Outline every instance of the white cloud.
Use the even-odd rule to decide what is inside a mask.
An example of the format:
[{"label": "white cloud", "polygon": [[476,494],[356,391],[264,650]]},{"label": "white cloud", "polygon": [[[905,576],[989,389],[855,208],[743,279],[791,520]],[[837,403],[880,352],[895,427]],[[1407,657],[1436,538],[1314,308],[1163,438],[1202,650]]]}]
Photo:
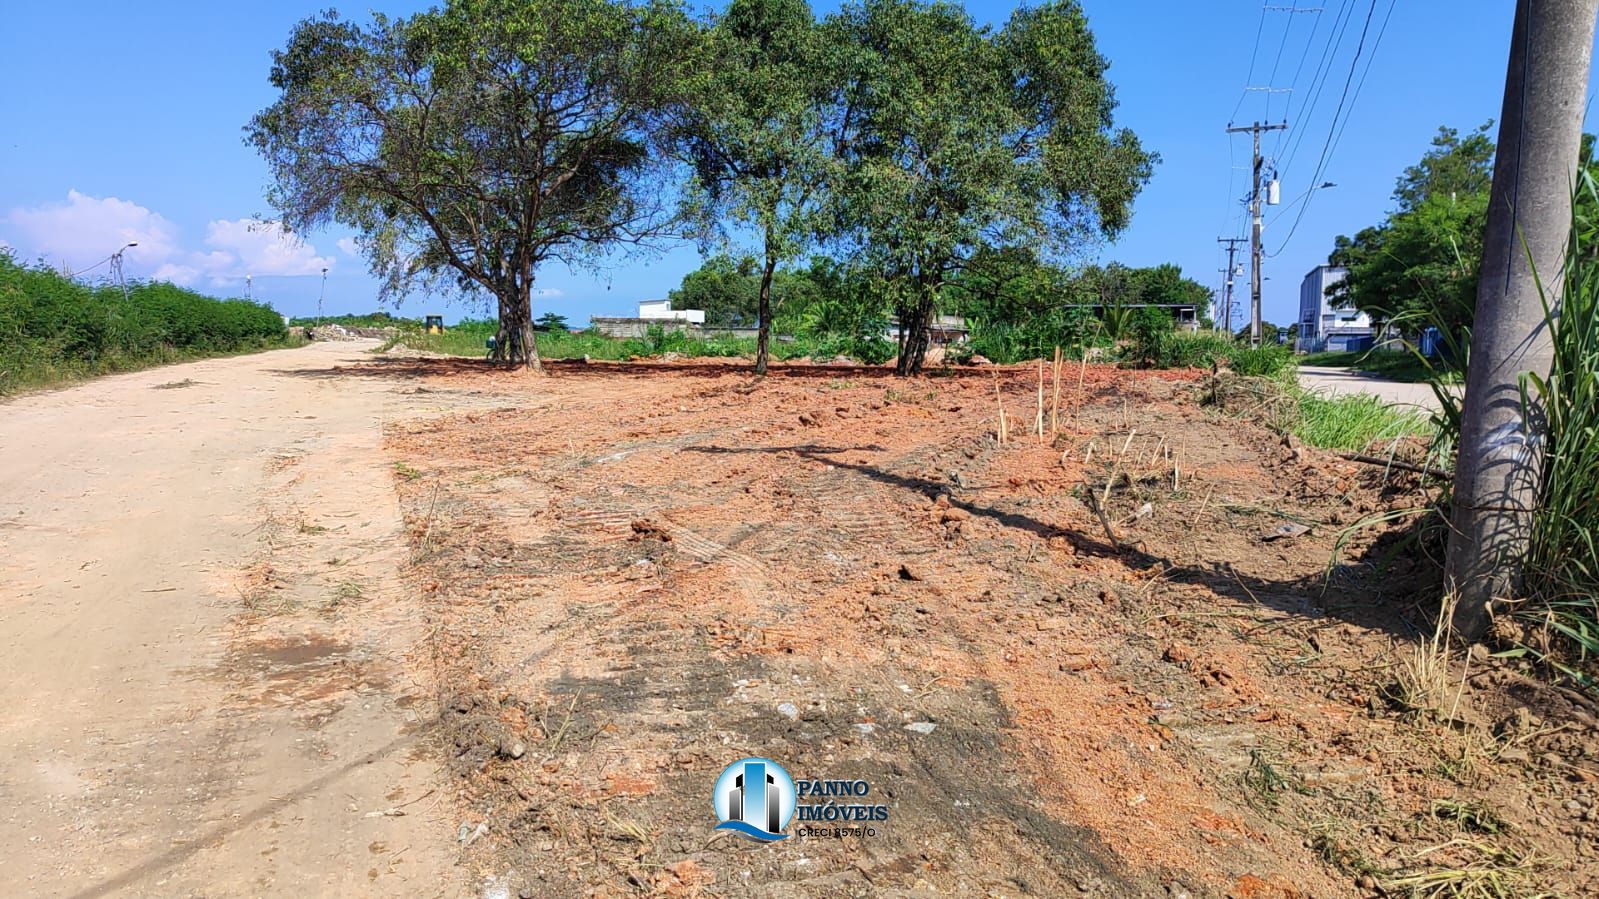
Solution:
[{"label": "white cloud", "polygon": [[533,291],[534,296],[545,298],[556,298],[564,296],[564,292],[558,289],[552,288],[540,288]]},{"label": "white cloud", "polygon": [[345,237],[336,241],[336,247],[350,257],[360,257],[359,247],[356,241],[352,238]]},{"label": "white cloud", "polygon": [[114,197],[97,198],[70,190],[65,203],[48,203],[29,208],[13,208],[0,221],[15,247],[31,256],[41,256],[76,270],[95,265],[125,243],[138,243],[124,257],[129,276],[150,277],[190,285],[205,277],[215,286],[243,280],[245,276],[313,276],[334,265],[334,258],[319,255],[314,246],[299,239],[278,222],[247,219],[219,219],[208,222],[202,248],[184,247],[177,226],[149,208]]},{"label": "white cloud", "polygon": [[192,266],[170,263],[163,263],[152,274],[152,279],[166,281],[185,286],[193,284],[200,274],[198,270]]},{"label": "white cloud", "polygon": [[5,216],[4,223],[17,245],[75,269],[87,267],[103,259],[127,243],[139,243],[125,254],[125,263],[130,270],[153,268],[179,252],[177,226],[156,213],[135,203],[114,197],[94,198],[71,189],[65,203],[49,203],[31,208],[14,208]]},{"label": "white cloud", "polygon": [[214,249],[204,257],[207,272],[214,279],[229,279],[241,277],[246,274],[291,276],[320,274],[322,268],[331,268],[335,262],[332,258],[319,256],[313,246],[302,241],[277,222],[239,219],[235,220],[213,220],[207,227],[206,244]]}]

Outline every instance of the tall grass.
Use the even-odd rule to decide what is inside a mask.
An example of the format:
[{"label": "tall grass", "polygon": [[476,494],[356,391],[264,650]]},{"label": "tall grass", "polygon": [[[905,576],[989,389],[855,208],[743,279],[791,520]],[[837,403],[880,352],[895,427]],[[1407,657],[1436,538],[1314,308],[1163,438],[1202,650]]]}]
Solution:
[{"label": "tall grass", "polygon": [[1327,396],[1300,389],[1298,419],[1293,428],[1294,434],[1309,445],[1327,449],[1347,451],[1364,451],[1376,444],[1427,431],[1428,416],[1391,405],[1374,396],[1366,394]]},{"label": "tall grass", "polygon": [[[1523,567],[1523,595],[1511,607],[1512,613],[1543,633],[1524,650],[1594,690],[1599,688],[1593,665],[1599,658],[1599,187],[1590,171],[1580,172],[1573,203],[1573,223],[1558,307],[1544,290],[1544,322],[1553,342],[1553,362],[1547,377],[1526,372],[1521,383],[1524,404],[1536,397],[1545,421],[1543,476]],[[1432,454],[1440,467],[1451,467],[1460,432],[1461,396],[1452,386],[1465,378],[1471,345],[1470,328],[1448,328],[1444,322],[1472,320],[1435,302],[1406,324],[1439,326],[1446,347],[1430,381],[1439,403]],[[1446,521],[1422,521],[1421,527],[1442,527]],[[1436,506],[1449,509],[1447,495]]]},{"label": "tall grass", "polygon": [[1585,665],[1599,657],[1599,186],[1589,171],[1581,173],[1574,204],[1573,229],[1559,306],[1552,309],[1546,292],[1543,310],[1553,338],[1553,361],[1548,377],[1526,374],[1522,388],[1525,397],[1537,396],[1547,421],[1542,489],[1533,524],[1524,579],[1532,599],[1520,613],[1565,638],[1575,657],[1574,664],[1559,666],[1590,686],[1599,686]]},{"label": "tall grass", "polygon": [[243,300],[219,300],[164,282],[131,284],[126,297],[120,287],[87,287],[49,269],[21,264],[0,251],[0,395],[106,373],[131,370],[174,361],[283,345],[289,335],[281,317],[267,306]]}]

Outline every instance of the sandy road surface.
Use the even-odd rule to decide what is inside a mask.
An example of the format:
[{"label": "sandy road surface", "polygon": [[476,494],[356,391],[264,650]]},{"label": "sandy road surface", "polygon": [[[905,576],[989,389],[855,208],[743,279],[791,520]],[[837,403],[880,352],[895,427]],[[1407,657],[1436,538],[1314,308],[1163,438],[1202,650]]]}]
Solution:
[{"label": "sandy road surface", "polygon": [[358,360],[371,342],[332,344],[182,365],[111,378],[0,404],[0,895],[457,895],[447,848],[454,831],[432,793],[434,772],[420,747],[426,715],[400,665],[417,627],[394,607],[398,512],[380,447],[382,424],[405,400],[396,384],[332,378],[329,367]]},{"label": "sandy road surface", "polygon": [[1373,395],[1390,404],[1416,407],[1424,411],[1432,411],[1438,408],[1437,397],[1428,384],[1393,381],[1368,373],[1350,369],[1314,366],[1300,366],[1299,371],[1300,383],[1307,388],[1335,396],[1360,393]]}]

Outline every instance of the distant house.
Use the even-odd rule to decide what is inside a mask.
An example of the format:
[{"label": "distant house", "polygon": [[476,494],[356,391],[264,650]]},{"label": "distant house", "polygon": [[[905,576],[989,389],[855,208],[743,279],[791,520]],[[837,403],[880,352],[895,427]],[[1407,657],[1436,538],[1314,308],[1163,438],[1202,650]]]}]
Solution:
[{"label": "distant house", "polygon": [[1346,268],[1329,265],[1319,265],[1306,274],[1301,285],[1298,338],[1295,347],[1302,352],[1341,351],[1362,351],[1371,347],[1374,337],[1372,322],[1366,314],[1357,310],[1334,306],[1326,294],[1327,288],[1341,281],[1347,274]]},{"label": "distant house", "polygon": [[1195,331],[1199,326],[1199,306],[1191,303],[1125,303],[1110,305],[1099,303],[1092,304],[1069,304],[1088,308],[1096,318],[1103,319],[1107,308],[1131,309],[1154,308],[1166,310],[1172,317],[1174,327],[1180,330]]},{"label": "distant house", "polygon": [[[963,342],[968,338],[970,330],[964,317],[956,315],[935,315],[930,328],[930,343],[935,346]],[[888,341],[897,341],[899,329],[898,319],[890,319],[885,327],[884,336]]]},{"label": "distant house", "polygon": [[[692,336],[701,336],[704,332],[705,310],[673,310],[669,299],[651,299],[639,302],[637,317],[613,316],[594,316],[590,319],[591,327],[608,336],[622,338],[644,337],[652,326],[687,332]],[[717,333],[732,332],[736,329],[716,329]]]},{"label": "distant house", "polygon": [[693,324],[703,324],[705,320],[705,310],[675,310],[671,308],[671,301],[667,299],[653,299],[639,302],[638,318],[648,320],[667,320],[684,321]]}]

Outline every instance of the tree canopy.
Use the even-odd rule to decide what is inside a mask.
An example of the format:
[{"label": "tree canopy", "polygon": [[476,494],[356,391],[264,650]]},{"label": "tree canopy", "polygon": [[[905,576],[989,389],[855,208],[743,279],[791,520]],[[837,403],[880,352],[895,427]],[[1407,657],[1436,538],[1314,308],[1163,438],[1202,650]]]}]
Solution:
[{"label": "tree canopy", "polygon": [[772,317],[772,283],[777,266],[814,246],[824,229],[821,212],[835,168],[832,59],[805,0],[733,0],[724,12],[713,20],[693,105],[688,105],[674,139],[692,167],[684,198],[685,212],[704,237],[726,245],[734,232],[750,230],[761,248],[753,320],[759,327],[756,374],[765,374]]},{"label": "tree canopy", "polygon": [[858,253],[899,287],[893,298],[900,325],[899,373],[919,372],[928,346],[929,327],[943,289],[971,257],[988,244],[1062,250],[1079,241],[1116,235],[1127,223],[1132,199],[1151,174],[1155,159],[1129,130],[1113,130],[1114,96],[1082,11],[1073,0],[1060,0],[1016,11],[998,33],[977,26],[959,5],[915,0],[861,0],[847,5],[827,23],[830,44],[844,52],[842,147],[849,174],[837,204]]},{"label": "tree canopy", "polygon": [[[272,170],[269,200],[292,230],[337,223],[352,227],[387,297],[442,287],[498,303],[500,358],[537,367],[532,287],[546,263],[591,266],[619,247],[693,235],[709,250],[756,249],[753,320],[760,325],[758,372],[782,296],[780,267],[819,249],[829,253],[840,290],[811,290],[800,316],[829,315],[856,340],[875,339],[890,311],[899,317],[899,372],[919,371],[943,292],[984,253],[1021,252],[1058,259],[1122,231],[1158,157],[1114,121],[1115,92],[1077,0],[1056,0],[1017,10],[999,30],[978,26],[960,6],[941,0],[854,0],[819,24],[805,0],[734,0],[721,12],[695,22],[675,0],[449,0],[404,19],[376,14],[366,27],[329,13],[299,23],[272,62],[276,101],[253,118],[246,133]],[[683,289],[719,287],[706,310],[725,323],[750,321],[748,303],[721,261]]]},{"label": "tree canopy", "polygon": [[1462,138],[1457,130],[1441,126],[1428,152],[1397,179],[1393,197],[1397,208],[1380,224],[1363,229],[1352,237],[1338,236],[1329,263],[1347,268],[1346,277],[1328,290],[1331,299],[1369,314],[1374,320],[1414,327],[1437,326],[1455,336],[1469,326],[1473,314],[1492,175],[1494,144],[1488,136],[1489,122]]},{"label": "tree canopy", "polygon": [[690,20],[671,0],[624,4],[602,0],[450,0],[442,7],[397,20],[378,14],[366,29],[327,13],[296,25],[285,48],[274,53],[271,80],[280,98],[252,119],[246,133],[270,166],[274,181],[268,198],[296,231],[336,221],[362,232],[361,246],[389,296],[440,284],[498,300],[500,327],[498,350],[507,361],[539,365],[532,333],[531,289],[544,262],[588,263],[616,246],[659,234],[669,221],[650,145],[664,116],[684,99],[698,38]]}]

